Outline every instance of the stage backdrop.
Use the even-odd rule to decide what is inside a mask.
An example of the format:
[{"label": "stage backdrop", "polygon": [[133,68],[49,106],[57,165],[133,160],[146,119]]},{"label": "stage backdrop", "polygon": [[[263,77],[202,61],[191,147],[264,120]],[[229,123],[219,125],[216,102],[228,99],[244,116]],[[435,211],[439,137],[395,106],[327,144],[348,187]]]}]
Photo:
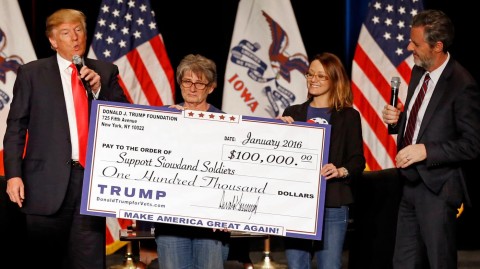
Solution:
[{"label": "stage backdrop", "polygon": [[[219,87],[209,97],[209,102],[218,107],[222,107],[224,77],[231,47],[233,32],[240,0],[208,1],[184,0],[186,1],[170,1],[167,6],[164,1],[151,1],[151,8],[155,14],[156,26],[162,34],[163,43],[174,69],[185,55],[191,53],[201,53],[217,62]],[[310,1],[292,0],[291,4],[306,53],[310,57],[320,52],[328,51],[339,55],[349,72],[359,57],[354,57],[362,24],[365,20],[369,9],[369,0],[321,1]],[[50,48],[45,35],[45,18],[59,8],[76,8],[84,11],[87,16],[87,25],[89,36],[88,42],[92,42],[102,0],[77,1],[69,0],[49,0],[47,4],[37,0],[18,0],[38,59],[50,56],[54,53]],[[456,37],[451,51],[452,55],[469,70],[476,79],[480,82],[480,57],[475,42],[471,42],[472,28],[472,20],[476,15],[476,9],[472,7],[474,2],[463,0],[452,1],[444,0],[423,0],[424,9],[441,9],[451,17],[456,27]],[[467,209],[459,219],[460,241],[468,240],[468,245],[479,246],[480,242],[478,226],[480,213],[475,209]],[[392,142],[386,148],[384,142],[377,142],[381,150],[368,145],[369,168],[373,170],[390,165]],[[472,177],[472,197],[474,205],[480,204],[475,197],[479,197],[480,181],[476,180],[476,168],[480,161],[474,161],[468,174]],[[372,123],[372,119],[366,117],[364,124],[368,124],[367,129],[369,141],[375,141],[376,137],[384,139],[386,134],[375,134],[374,130],[386,128],[381,122]],[[359,84],[354,98],[365,94],[362,86],[353,75],[352,79],[355,84]],[[392,74],[383,75],[382,92],[389,86]],[[376,165],[371,160],[383,151],[385,159]],[[369,114],[373,117],[377,117],[378,110],[373,106],[367,112],[363,112],[362,116]],[[387,102],[382,94],[378,93],[377,101],[368,100],[368,102]],[[175,96],[175,102],[181,101],[181,96],[178,92]],[[9,20],[16,27],[17,16]],[[356,103],[356,108],[363,110],[362,105]],[[382,5],[391,1],[377,1]],[[403,78],[402,87],[408,82]],[[27,39],[21,37],[23,45]],[[4,3],[1,11],[6,11]],[[15,32],[17,36],[22,36],[19,32]],[[279,19],[278,23],[284,27]],[[2,0],[7,3],[14,2]]]}]

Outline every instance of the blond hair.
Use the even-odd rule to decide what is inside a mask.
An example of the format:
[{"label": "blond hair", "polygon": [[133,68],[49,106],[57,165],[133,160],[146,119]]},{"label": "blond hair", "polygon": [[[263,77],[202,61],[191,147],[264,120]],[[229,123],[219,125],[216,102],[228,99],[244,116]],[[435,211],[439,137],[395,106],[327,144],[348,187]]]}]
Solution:
[{"label": "blond hair", "polygon": [[46,30],[45,32],[47,37],[51,36],[53,30],[60,25],[64,23],[68,23],[79,22],[81,23],[84,29],[83,29],[86,33],[87,28],[86,27],[86,17],[84,13],[78,10],[70,9],[60,9],[55,12],[48,17],[46,21]]}]

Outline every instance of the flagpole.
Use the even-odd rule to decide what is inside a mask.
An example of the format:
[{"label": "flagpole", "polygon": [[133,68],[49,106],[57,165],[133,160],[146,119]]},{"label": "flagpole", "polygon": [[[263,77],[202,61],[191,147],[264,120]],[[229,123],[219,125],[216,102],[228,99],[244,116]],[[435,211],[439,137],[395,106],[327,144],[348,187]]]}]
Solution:
[{"label": "flagpole", "polygon": [[284,265],[273,262],[270,256],[270,236],[266,236],[268,237],[264,240],[264,256],[263,261],[256,264],[254,264],[254,269],[279,269],[288,268]]},{"label": "flagpole", "polygon": [[132,249],[132,242],[129,241],[127,244],[127,248],[123,263],[119,265],[114,265],[109,267],[108,269],[146,269],[147,265],[144,263],[140,261],[135,261]]}]

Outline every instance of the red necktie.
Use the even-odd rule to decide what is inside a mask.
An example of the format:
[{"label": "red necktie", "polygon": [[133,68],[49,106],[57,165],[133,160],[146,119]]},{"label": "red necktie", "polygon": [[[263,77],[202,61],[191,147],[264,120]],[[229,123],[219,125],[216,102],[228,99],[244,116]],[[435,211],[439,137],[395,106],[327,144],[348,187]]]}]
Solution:
[{"label": "red necktie", "polygon": [[430,79],[430,77],[428,73],[427,73],[422,84],[420,91],[417,96],[414,103],[409,115],[408,121],[403,141],[403,147],[405,147],[411,144],[412,142],[413,137],[417,118],[418,112],[423,100],[428,87],[428,83]]},{"label": "red necktie", "polygon": [[82,166],[85,167],[86,157],[86,153],[88,133],[88,101],[85,89],[79,77],[78,78],[77,70],[73,62],[70,66],[72,69],[71,79],[73,96],[74,101],[75,113],[77,124],[78,137],[79,149],[79,161]]}]

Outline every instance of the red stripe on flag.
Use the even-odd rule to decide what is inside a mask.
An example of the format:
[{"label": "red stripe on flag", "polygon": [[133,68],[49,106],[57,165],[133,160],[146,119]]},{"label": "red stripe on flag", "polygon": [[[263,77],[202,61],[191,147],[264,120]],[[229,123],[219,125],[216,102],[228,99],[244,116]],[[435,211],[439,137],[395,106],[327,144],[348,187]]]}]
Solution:
[{"label": "red stripe on flag", "polygon": [[1,150],[0,153],[0,175],[5,175],[3,163],[4,163],[3,160],[3,152],[5,151]]},{"label": "red stripe on flag", "polygon": [[133,220],[129,219],[117,219],[121,228],[124,229],[125,229],[129,226],[131,226],[134,222]]},{"label": "red stripe on flag", "polygon": [[171,65],[162,39],[160,35],[156,36],[150,40],[150,44],[154,49],[155,47],[154,52],[168,79],[170,86],[172,90],[172,95],[174,101],[175,99],[175,84],[174,77],[175,79],[174,71]]},{"label": "red stripe on flag", "polygon": [[[382,119],[378,116],[377,112],[373,109],[368,101],[365,97],[363,93],[353,81],[352,83],[352,90],[354,97],[355,95],[354,102],[355,106],[357,107],[362,115],[363,119],[367,122],[371,129],[388,153],[388,154],[393,163],[396,155],[396,144],[393,136],[389,134],[386,124],[384,124]],[[369,160],[367,158],[367,164],[369,167],[373,167],[377,161]]]},{"label": "red stripe on flag", "polygon": [[141,57],[136,49],[134,49],[127,53],[126,56],[134,72],[137,80],[140,84],[144,94],[147,99],[149,104],[153,106],[162,106],[163,103],[149,74],[144,63],[143,62]]},{"label": "red stripe on flag", "polygon": [[377,161],[375,157],[370,150],[370,149],[366,143],[364,141],[363,145],[364,151],[364,157],[366,158],[367,164],[367,171],[375,171],[383,169]]},{"label": "red stripe on flag", "polygon": [[118,79],[119,84],[123,90],[124,94],[125,94],[127,99],[128,99],[129,103],[133,103],[133,100],[128,90],[127,89],[127,88],[120,76],[119,74]]},{"label": "red stripe on flag", "polygon": [[386,103],[388,103],[390,98],[390,86],[383,76],[381,71],[377,67],[370,59],[361,46],[362,45],[357,45],[356,50],[354,56],[354,60],[378,91],[381,96],[382,96]]},{"label": "red stripe on flag", "polygon": [[409,65],[408,65],[406,61],[403,61],[398,67],[397,65],[397,70],[402,77],[405,81],[408,84],[410,80],[411,74],[411,70],[412,70]]},{"label": "red stripe on flag", "polygon": [[115,243],[115,239],[112,234],[109,228],[108,227],[107,225],[106,228],[106,245],[109,245],[113,243],[114,241]]}]

